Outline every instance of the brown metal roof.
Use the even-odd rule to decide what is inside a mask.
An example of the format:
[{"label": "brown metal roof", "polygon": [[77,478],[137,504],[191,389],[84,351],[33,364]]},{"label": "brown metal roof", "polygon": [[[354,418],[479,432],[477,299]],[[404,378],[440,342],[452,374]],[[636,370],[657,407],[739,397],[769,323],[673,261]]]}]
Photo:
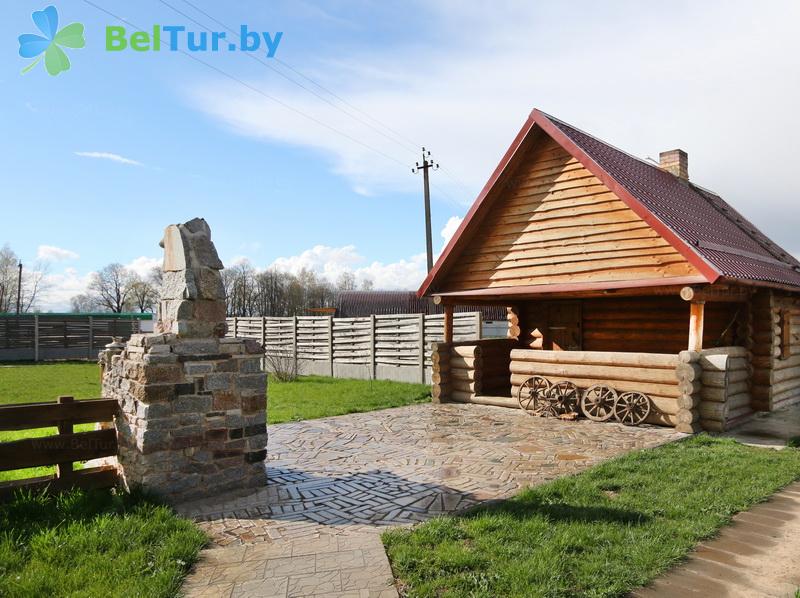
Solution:
[{"label": "brown metal roof", "polygon": [[603,169],[724,277],[754,281],[770,282],[800,287],[800,262],[772,241],[719,196],[690,182],[686,182],[654,165],[629,155],[554,117],[546,115],[551,122]]},{"label": "brown metal roof", "polygon": [[[523,142],[537,131],[542,131],[559,143],[698,269],[707,282],[714,282],[722,278],[752,283],[800,289],[800,262],[772,241],[716,194],[690,182],[684,181],[654,165],[630,155],[554,117],[534,109],[471,208],[418,292],[418,296],[437,291],[436,282],[442,280],[461,249],[470,241],[465,231],[486,212],[481,206],[494,200],[490,192],[514,161],[521,159]],[[668,284],[669,278],[662,282],[654,281],[648,284]]]}]

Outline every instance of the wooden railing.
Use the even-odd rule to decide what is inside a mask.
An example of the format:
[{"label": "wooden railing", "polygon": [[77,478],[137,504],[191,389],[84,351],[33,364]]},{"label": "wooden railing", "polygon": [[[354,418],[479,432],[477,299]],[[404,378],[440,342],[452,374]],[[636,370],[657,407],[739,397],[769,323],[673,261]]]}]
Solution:
[{"label": "wooden railing", "polygon": [[73,471],[73,463],[117,455],[116,429],[112,428],[83,432],[73,432],[73,425],[80,424],[112,421],[117,409],[117,402],[112,399],[100,399],[76,401],[72,397],[62,396],[55,402],[34,403],[0,406],[0,431],[14,431],[56,426],[59,434],[48,436],[23,439],[0,443],[0,471],[6,471],[45,466],[56,465],[56,474],[0,483],[0,499],[7,498],[18,490],[38,490],[46,488],[56,491],[77,487],[86,488],[110,487],[117,483],[116,468],[109,466],[92,467]]}]

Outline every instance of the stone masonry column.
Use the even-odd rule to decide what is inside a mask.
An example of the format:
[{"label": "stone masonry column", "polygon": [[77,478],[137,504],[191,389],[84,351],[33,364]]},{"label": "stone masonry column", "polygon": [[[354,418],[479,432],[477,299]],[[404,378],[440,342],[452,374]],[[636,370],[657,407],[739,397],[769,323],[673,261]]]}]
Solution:
[{"label": "stone masonry column", "polygon": [[266,476],[263,462],[266,456],[266,376],[261,367],[262,347],[251,339],[225,338],[225,295],[220,273],[223,267],[210,236],[210,230],[204,219],[195,219],[185,223],[167,226],[161,245],[164,249],[164,279],[155,333],[134,335],[119,354],[108,355],[103,378],[103,396],[117,399],[121,408],[116,420],[118,433],[120,473],[126,487],[141,486],[172,501],[190,500],[229,490],[254,487],[265,483]]}]

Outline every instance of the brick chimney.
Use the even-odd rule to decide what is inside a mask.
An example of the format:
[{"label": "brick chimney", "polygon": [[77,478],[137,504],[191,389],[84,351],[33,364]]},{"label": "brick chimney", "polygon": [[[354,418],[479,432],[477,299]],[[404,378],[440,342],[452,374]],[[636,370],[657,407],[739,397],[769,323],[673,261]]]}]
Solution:
[{"label": "brick chimney", "polygon": [[660,168],[678,177],[684,181],[688,181],[688,154],[684,151],[680,149],[676,149],[668,151],[662,152],[659,155]]}]

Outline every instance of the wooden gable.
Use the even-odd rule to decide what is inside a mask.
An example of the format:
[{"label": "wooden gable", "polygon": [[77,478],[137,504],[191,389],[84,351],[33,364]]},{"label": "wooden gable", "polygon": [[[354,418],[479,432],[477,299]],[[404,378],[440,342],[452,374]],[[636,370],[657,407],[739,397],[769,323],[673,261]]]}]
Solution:
[{"label": "wooden gable", "polygon": [[470,242],[460,253],[438,288],[443,292],[535,285],[608,282],[666,279],[700,275],[699,271],[604,184],[551,138],[545,136],[523,158],[513,177],[509,180],[493,202],[491,211],[478,223]]}]

